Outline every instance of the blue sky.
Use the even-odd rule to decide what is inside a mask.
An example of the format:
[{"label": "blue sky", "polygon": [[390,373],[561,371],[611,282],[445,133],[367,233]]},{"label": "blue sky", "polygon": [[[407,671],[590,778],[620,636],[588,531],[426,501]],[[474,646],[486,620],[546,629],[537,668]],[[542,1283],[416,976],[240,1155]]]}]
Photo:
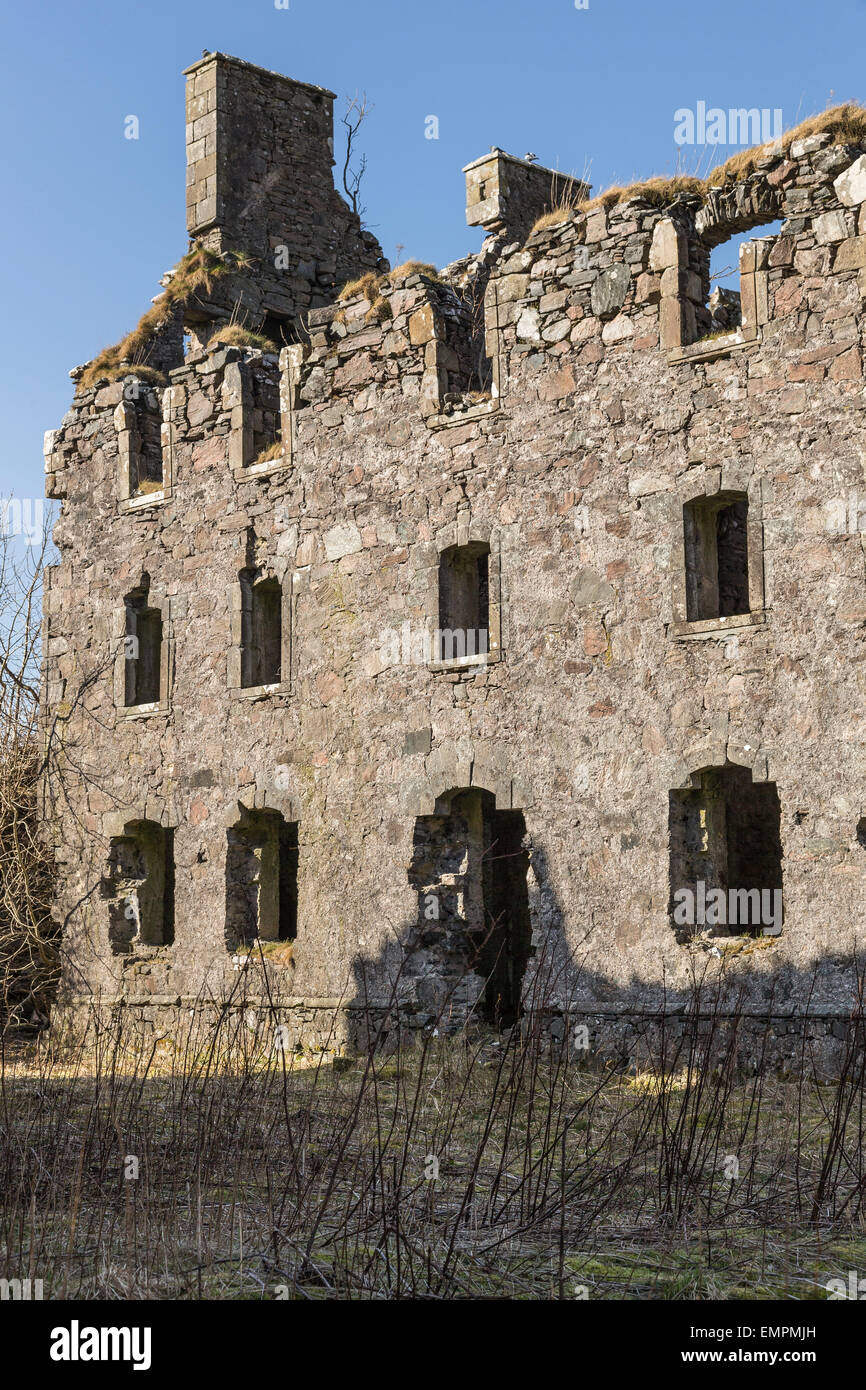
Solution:
[{"label": "blue sky", "polygon": [[[364,89],[375,107],[364,129],[366,219],[391,259],[411,257],[442,264],[480,245],[480,232],[465,226],[461,166],[496,144],[520,156],[532,149],[541,162],[589,177],[595,189],[654,173],[705,171],[730,151],[678,147],[674,140],[674,111],[698,106],[782,108],[786,127],[833,102],[863,98],[862,65],[866,0],[734,0],[710,6],[691,0],[590,0],[585,10],[568,0],[291,0],[284,10],[270,0],[126,0],[8,5],[4,12],[0,92],[6,209],[2,222],[5,285],[2,332],[0,495],[42,496],[42,431],[58,424],[72,397],[68,368],[89,358],[133,326],[158,290],[158,277],[184,253],[184,69],[206,49],[218,49],[334,90],[340,99]],[[124,119],[139,117],[139,140],[124,139]],[[439,140],[425,139],[425,117],[439,117]]]}]

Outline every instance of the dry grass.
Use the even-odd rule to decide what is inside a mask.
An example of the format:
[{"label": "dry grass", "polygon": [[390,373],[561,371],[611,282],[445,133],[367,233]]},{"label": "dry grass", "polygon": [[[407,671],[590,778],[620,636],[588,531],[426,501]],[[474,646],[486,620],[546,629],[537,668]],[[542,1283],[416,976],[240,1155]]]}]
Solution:
[{"label": "dry grass", "polygon": [[391,318],[393,313],[390,303],[386,296],[380,295],[373,300],[364,317],[366,323],[382,323]]},{"label": "dry grass", "polygon": [[[168,380],[165,374],[157,369],[140,363],[133,365],[128,364],[107,368],[99,371],[99,377],[111,381],[121,380],[130,377],[134,377],[156,386],[163,386],[167,385]],[[76,389],[84,389],[82,376],[76,385]],[[89,384],[93,384],[87,372]]]},{"label": "dry grass", "polygon": [[209,351],[219,346],[253,347],[272,354],[279,351],[278,345],[271,339],[263,335],[248,329],[237,323],[229,323],[216,331],[208,340],[207,347]]},{"label": "dry grass", "polygon": [[143,479],[138,485],[135,495],[147,495],[163,491],[165,483],[161,480],[151,479]]},{"label": "dry grass", "polygon": [[529,235],[531,236],[537,232],[559,224],[567,220],[578,209],[571,209],[563,206],[544,213],[536,219],[531,228]]},{"label": "dry grass", "polygon": [[705,194],[706,188],[705,181],[690,175],[679,175],[672,177],[654,177],[625,186],[614,186],[604,191],[591,200],[580,204],[580,211],[585,212],[601,207],[607,210],[623,202],[639,199],[653,206],[665,206],[684,196]]},{"label": "dry grass", "polygon": [[[736,1075],[728,1042],[714,1029],[693,1029],[670,1055],[629,1077],[613,1069],[585,1070],[546,1050],[539,1031],[502,1036],[477,1028],[442,1039],[429,1029],[407,1050],[386,1024],[365,1056],[341,1060],[279,1052],[245,1028],[243,996],[203,1040],[134,1046],[118,1026],[91,1036],[88,1045],[64,1050],[45,1042],[0,1056],[4,1116],[0,1144],[0,1275],[43,1278],[48,1298],[296,1299],[627,1298],[826,1299],[826,1282],[866,1260],[862,1043],[852,1042],[840,1082],[786,1081]],[[137,1177],[124,1175],[129,1155],[138,1159]]]},{"label": "dry grass", "polygon": [[[710,190],[746,178],[755,171],[760,161],[779,147],[777,141],[738,152],[722,164],[714,168],[706,178],[683,174],[670,177],[657,176],[622,186],[612,186],[590,200],[579,203],[576,210],[585,213],[600,208],[609,209],[624,202],[639,199],[653,206],[667,206],[684,196],[694,196],[705,200]],[[803,121],[783,134],[781,141],[782,152],[787,155],[793,142],[821,133],[831,134],[841,144],[866,145],[866,108],[854,103],[845,103],[828,109]],[[530,234],[566,220],[569,209],[557,208],[536,220]]]},{"label": "dry grass", "polygon": [[550,198],[550,208],[535,220],[529,232],[530,237],[537,232],[560,224],[575,215],[585,204],[586,200],[581,198],[578,190],[587,186],[589,177],[589,167],[585,166],[583,175],[579,180],[567,175],[568,181],[563,183],[560,175],[554,172],[551,179]]},{"label": "dry grass", "polygon": [[[348,301],[363,297],[367,300],[370,306],[364,317],[366,322],[383,322],[393,315],[387,298],[383,291],[387,285],[395,286],[405,281],[410,275],[421,274],[438,283],[444,283],[434,265],[413,260],[408,260],[384,275],[378,275],[371,271],[360,277],[346,283],[341,289],[337,297],[338,305],[342,306]],[[346,319],[345,309],[339,306],[334,316],[336,322],[344,323]]]},{"label": "dry grass", "polygon": [[89,363],[76,384],[76,390],[86,390],[102,378],[112,379],[129,374],[131,370],[140,375],[155,335],[168,324],[178,308],[186,304],[202,291],[211,293],[214,282],[247,261],[242,257],[223,258],[199,246],[181,259],[163,294],[142,317],[136,327],[118,343],[105,349]]},{"label": "dry grass", "polygon": [[396,267],[389,272],[387,278],[392,285],[398,285],[414,274],[422,275],[439,283],[443,283],[436,267],[429,263],[425,263],[415,260],[407,260]]},{"label": "dry grass", "polygon": [[282,457],[283,451],[283,445],[282,440],[276,440],[274,443],[260,452],[253,461],[253,466],[277,460]]},{"label": "dry grass", "polygon": [[[831,134],[837,143],[856,145],[866,144],[866,108],[856,103],[844,103],[807,118],[781,136],[782,151],[787,155],[792,143],[816,134]],[[715,187],[746,178],[754,172],[760,160],[771,153],[776,146],[776,141],[739,152],[711,171],[706,181],[706,187]]]},{"label": "dry grass", "polygon": [[339,301],[351,300],[362,296],[372,303],[378,295],[386,280],[386,276],[380,276],[371,271],[360,277],[346,283],[341,289],[337,297]]}]

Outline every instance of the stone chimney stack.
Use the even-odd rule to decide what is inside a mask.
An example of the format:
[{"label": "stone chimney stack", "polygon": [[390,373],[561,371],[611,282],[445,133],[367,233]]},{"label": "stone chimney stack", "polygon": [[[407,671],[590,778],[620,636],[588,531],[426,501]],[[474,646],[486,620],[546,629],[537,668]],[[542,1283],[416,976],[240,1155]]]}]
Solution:
[{"label": "stone chimney stack", "polygon": [[590,184],[495,148],[491,152],[464,167],[466,182],[466,219],[468,225],[483,227],[488,234],[503,233],[510,239],[524,240],[535,220],[544,213],[566,203],[572,207],[589,196]]},{"label": "stone chimney stack", "polygon": [[333,187],[333,93],[323,88],[294,80],[221,53],[210,53],[186,70],[187,227],[191,238],[215,251],[242,251],[255,258],[250,277],[256,283],[244,292],[244,306],[278,322],[331,301],[342,283],[380,265],[382,249]]}]

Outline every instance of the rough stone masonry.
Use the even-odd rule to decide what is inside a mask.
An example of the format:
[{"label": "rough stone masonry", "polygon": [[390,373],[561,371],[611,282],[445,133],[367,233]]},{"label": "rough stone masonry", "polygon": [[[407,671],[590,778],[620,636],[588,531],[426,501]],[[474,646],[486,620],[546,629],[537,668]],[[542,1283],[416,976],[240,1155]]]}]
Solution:
[{"label": "rough stone masonry", "polygon": [[[60,428],[47,435],[48,495],[63,502],[45,594],[45,719],[55,745],[46,810],[56,845],[65,960],[57,1023],[100,1010],[154,1033],[239,999],[251,1023],[276,1011],[298,1047],[352,1046],[372,1016],[394,1030],[453,1026],[471,1011],[502,1027],[537,1016],[556,1039],[585,1022],[595,1052],[627,1054],[657,1017],[681,1018],[697,977],[748,1030],[770,1028],[775,1058],[787,1064],[810,1038],[830,1066],[855,1001],[866,882],[866,440],[862,357],[866,284],[866,153],[825,133],[762,149],[753,172],[708,191],[588,203],[588,187],[495,149],[466,167],[467,220],[487,233],[481,251],[438,273],[413,263],[394,272],[332,184],[332,93],[213,53],[187,70],[188,229],[194,246],[240,254],[231,271],[197,293],[145,358],[80,388]],[[755,231],[740,251],[740,296],[711,294],[709,251],[734,234]],[[218,340],[227,323],[259,331],[280,350]]]}]

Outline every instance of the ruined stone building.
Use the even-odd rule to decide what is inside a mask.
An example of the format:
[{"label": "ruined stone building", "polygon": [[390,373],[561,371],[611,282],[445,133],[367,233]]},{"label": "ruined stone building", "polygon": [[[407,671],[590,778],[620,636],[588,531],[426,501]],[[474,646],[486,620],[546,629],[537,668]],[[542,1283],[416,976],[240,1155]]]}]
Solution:
[{"label": "ruined stone building", "polygon": [[[156,1030],[242,994],[246,1011],[275,1002],[299,1046],[344,1040],[363,1011],[422,1029],[477,1013],[505,1025],[536,1010],[556,1037],[583,1018],[596,1047],[623,1047],[664,1004],[676,1015],[696,978],[726,982],[725,1007],[770,1020],[783,1057],[803,1034],[832,1043],[852,1008],[866,884],[866,438],[862,357],[866,284],[866,148],[828,129],[763,148],[706,186],[690,179],[639,186],[592,201],[588,187],[494,148],[465,167],[468,223],[485,231],[482,249],[440,272],[412,262],[394,272],[333,184],[332,93],[213,53],[187,70],[188,230],[192,247],[136,338],[78,370],[73,407],[47,439],[47,494],[63,503],[45,592],[46,722],[53,744],[48,812],[54,828],[65,952],[60,1013],[92,1004]],[[711,249],[749,231],[739,255],[740,296],[712,292]]]}]

